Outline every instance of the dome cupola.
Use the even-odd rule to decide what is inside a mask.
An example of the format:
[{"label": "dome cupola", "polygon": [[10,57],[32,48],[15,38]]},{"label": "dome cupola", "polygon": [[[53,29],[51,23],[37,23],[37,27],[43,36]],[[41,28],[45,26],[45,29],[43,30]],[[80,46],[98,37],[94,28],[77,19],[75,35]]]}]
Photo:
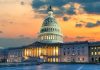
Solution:
[{"label": "dome cupola", "polygon": [[53,11],[51,5],[48,9],[48,15],[43,22],[42,26],[40,30],[40,32],[38,36],[38,41],[44,43],[62,43],[63,41],[63,36],[62,36],[60,28],[56,20],[53,15]]}]

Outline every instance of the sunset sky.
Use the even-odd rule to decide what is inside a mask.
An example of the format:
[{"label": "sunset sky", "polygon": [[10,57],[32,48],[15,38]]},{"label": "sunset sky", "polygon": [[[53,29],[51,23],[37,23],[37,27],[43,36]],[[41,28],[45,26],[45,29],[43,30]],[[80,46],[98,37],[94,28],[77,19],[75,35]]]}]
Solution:
[{"label": "sunset sky", "polygon": [[57,21],[61,28],[61,30],[63,34],[64,38],[64,42],[81,41],[86,41],[84,40],[93,41],[100,41],[100,0],[0,0],[0,47],[13,47],[25,45],[30,44],[35,41],[36,41],[37,36],[39,33],[40,28],[43,22],[43,21],[47,15],[47,7],[50,5],[52,5],[54,11],[54,15]]}]

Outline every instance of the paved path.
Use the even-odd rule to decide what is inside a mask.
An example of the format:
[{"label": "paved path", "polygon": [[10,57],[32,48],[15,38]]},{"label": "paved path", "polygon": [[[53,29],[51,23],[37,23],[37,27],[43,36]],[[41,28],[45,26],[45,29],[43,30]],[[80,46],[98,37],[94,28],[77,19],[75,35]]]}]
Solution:
[{"label": "paved path", "polygon": [[90,64],[92,65],[86,64],[44,64],[40,65],[36,65],[30,66],[26,66],[12,67],[0,67],[0,70],[100,70],[100,65]]}]

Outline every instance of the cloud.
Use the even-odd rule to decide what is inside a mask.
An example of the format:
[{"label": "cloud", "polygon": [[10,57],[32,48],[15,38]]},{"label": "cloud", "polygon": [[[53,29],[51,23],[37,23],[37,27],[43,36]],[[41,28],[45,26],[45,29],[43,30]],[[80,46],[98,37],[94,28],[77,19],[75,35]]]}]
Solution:
[{"label": "cloud", "polygon": [[91,13],[100,14],[100,0],[97,4],[97,2],[86,4],[88,3],[84,4],[82,5],[84,5],[84,9],[87,13]]},{"label": "cloud", "polygon": [[13,24],[15,22],[11,21],[7,23]]},{"label": "cloud", "polygon": [[83,39],[88,37],[80,36],[76,36],[76,39]]},{"label": "cloud", "polygon": [[100,2],[99,0],[46,0],[48,1],[40,0],[33,0],[32,2],[32,6],[33,8],[37,8],[37,9],[44,5],[48,5],[46,6],[50,5],[58,7],[65,6],[63,5],[67,4],[71,2],[76,3],[81,3],[81,4],[85,3],[89,3]]},{"label": "cloud", "polygon": [[[23,35],[18,35],[18,38],[24,38],[22,39],[26,38],[24,39],[30,39],[30,37]],[[34,39],[35,41],[35,36]]]},{"label": "cloud", "polygon": [[[32,7],[34,10],[38,10],[38,11],[40,12],[44,12],[45,11],[41,10],[39,11],[39,10],[40,9],[44,6],[47,6],[52,5],[52,6],[57,8],[60,9],[55,11],[61,14],[64,12],[64,13],[71,14],[75,14],[75,7],[71,6],[75,4],[73,3],[77,3],[81,5],[79,9],[77,9],[77,11],[81,11],[83,13],[82,9],[83,9],[88,13],[96,13],[100,14],[100,0],[46,0],[48,1],[44,0],[33,0],[32,3]],[[67,5],[65,4],[69,4],[72,3],[69,9],[64,8],[63,6]],[[46,8],[45,9],[46,11]]]},{"label": "cloud", "polygon": [[68,7],[68,11],[65,13],[70,14],[77,14],[75,12],[75,8],[72,4],[69,9]]},{"label": "cloud", "polygon": [[22,35],[17,36],[23,38],[26,36]]},{"label": "cloud", "polygon": [[88,22],[85,27],[90,28],[91,28],[95,27],[100,26],[100,21],[95,22],[97,23]]},{"label": "cloud", "polygon": [[82,27],[83,25],[79,23],[74,26],[76,27]]},{"label": "cloud", "polygon": [[89,3],[100,2],[99,0],[68,0],[72,2],[83,3]]},{"label": "cloud", "polygon": [[70,37],[71,36],[67,37],[65,35],[64,40],[65,42],[69,42],[78,41],[85,41],[89,39],[89,37],[82,36]]},{"label": "cloud", "polygon": [[8,24],[6,23],[10,24],[13,24],[14,23],[12,19],[4,18],[0,18],[0,23],[3,24]]},{"label": "cloud", "polygon": [[36,9],[37,8],[38,9],[45,5],[47,6],[51,5],[56,7],[60,7],[64,5],[65,3],[66,5],[66,1],[60,0],[49,0],[45,1],[41,0],[33,0],[32,5],[32,7]]},{"label": "cloud", "polygon": [[70,18],[67,17],[63,17],[63,21],[66,21]]},{"label": "cloud", "polygon": [[[32,4],[32,8],[35,9],[33,10],[39,13],[41,13],[46,14],[47,12],[47,7],[50,5],[52,5],[54,9],[54,12],[55,14],[63,16],[64,14],[68,14],[71,15],[76,14],[76,11],[78,11],[78,12],[83,10],[81,10],[82,8],[81,4],[80,7],[76,8],[75,5],[77,3],[68,2],[70,1],[58,0],[52,0],[54,1],[49,0],[45,1],[39,0],[33,0]],[[70,6],[66,8],[66,5],[68,5]],[[55,10],[55,8],[56,8],[56,9]]]},{"label": "cloud", "polygon": [[31,38],[27,38],[23,37],[25,38],[0,38],[0,46],[4,47],[2,48],[13,47],[18,47],[31,44],[32,43],[36,41],[36,40]]},{"label": "cloud", "polygon": [[22,5],[26,4],[22,1],[19,3]]},{"label": "cloud", "polygon": [[90,33],[96,35],[100,35],[100,32],[92,32],[94,33]]},{"label": "cloud", "polygon": [[0,34],[4,33],[2,32],[4,31],[0,31]]},{"label": "cloud", "polygon": [[64,36],[64,39],[67,39],[68,37],[69,36]]}]

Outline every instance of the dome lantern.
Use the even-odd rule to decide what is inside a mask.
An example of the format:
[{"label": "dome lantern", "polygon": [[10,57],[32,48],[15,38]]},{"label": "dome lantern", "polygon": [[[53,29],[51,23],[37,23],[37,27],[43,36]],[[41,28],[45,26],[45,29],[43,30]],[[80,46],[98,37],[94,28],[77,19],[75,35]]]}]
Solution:
[{"label": "dome lantern", "polygon": [[53,10],[51,5],[49,8],[48,6],[48,15],[49,17],[53,17]]}]

